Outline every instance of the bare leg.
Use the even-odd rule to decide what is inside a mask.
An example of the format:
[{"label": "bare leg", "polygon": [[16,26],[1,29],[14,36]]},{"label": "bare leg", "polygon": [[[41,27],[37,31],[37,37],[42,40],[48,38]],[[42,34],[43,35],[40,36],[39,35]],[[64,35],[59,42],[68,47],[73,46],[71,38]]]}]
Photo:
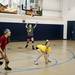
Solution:
[{"label": "bare leg", "polygon": [[52,62],[51,61],[49,58],[49,54],[47,53],[48,62]]},{"label": "bare leg", "polygon": [[9,62],[8,58],[6,54],[6,51],[5,54],[5,67],[8,67]]},{"label": "bare leg", "polygon": [[38,61],[43,54],[44,53],[40,53],[37,49],[38,54],[39,53],[41,54],[37,57],[35,61],[34,60],[35,65],[38,65]]},{"label": "bare leg", "polygon": [[47,53],[44,53],[45,64],[48,64],[48,57]]},{"label": "bare leg", "polygon": [[27,41],[25,48],[27,48],[30,40],[28,38]]},{"label": "bare leg", "polygon": [[4,57],[0,57],[0,60],[4,59],[2,58]]},{"label": "bare leg", "polygon": [[31,40],[32,44],[32,49],[34,50],[35,49],[34,46],[34,38],[32,36]]},{"label": "bare leg", "polygon": [[5,70],[12,70],[10,69],[12,68],[8,67],[9,61],[6,54],[6,50],[5,50],[2,52],[1,53],[2,58],[5,60]]}]

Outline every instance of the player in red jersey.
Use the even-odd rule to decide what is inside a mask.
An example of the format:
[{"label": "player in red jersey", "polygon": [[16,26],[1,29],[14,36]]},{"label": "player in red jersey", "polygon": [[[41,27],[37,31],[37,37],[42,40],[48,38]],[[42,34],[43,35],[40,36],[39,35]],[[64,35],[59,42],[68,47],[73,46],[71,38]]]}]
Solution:
[{"label": "player in red jersey", "polygon": [[1,56],[0,61],[0,65],[4,64],[3,63],[2,59],[4,59],[5,63],[5,68],[3,69],[8,70],[13,70],[7,65],[9,64],[9,60],[6,53],[6,47],[9,42],[9,39],[11,35],[11,31],[8,29],[7,28],[4,32],[4,33],[0,38],[0,52]]}]

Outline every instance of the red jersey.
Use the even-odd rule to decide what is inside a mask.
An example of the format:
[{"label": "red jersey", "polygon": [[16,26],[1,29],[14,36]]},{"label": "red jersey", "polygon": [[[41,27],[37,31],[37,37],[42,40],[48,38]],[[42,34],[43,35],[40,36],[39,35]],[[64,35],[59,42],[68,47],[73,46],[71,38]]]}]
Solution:
[{"label": "red jersey", "polygon": [[8,37],[7,39],[4,35],[0,37],[0,46],[2,50],[4,50],[6,46],[9,42]]}]

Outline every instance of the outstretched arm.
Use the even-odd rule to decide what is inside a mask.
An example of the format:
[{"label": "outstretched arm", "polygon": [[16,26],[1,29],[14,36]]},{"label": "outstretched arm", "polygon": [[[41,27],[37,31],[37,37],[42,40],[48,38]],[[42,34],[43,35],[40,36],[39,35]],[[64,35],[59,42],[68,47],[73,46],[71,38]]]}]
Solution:
[{"label": "outstretched arm", "polygon": [[37,22],[34,26],[34,30],[36,28],[37,24]]},{"label": "outstretched arm", "polygon": [[28,28],[28,22],[25,27]]}]

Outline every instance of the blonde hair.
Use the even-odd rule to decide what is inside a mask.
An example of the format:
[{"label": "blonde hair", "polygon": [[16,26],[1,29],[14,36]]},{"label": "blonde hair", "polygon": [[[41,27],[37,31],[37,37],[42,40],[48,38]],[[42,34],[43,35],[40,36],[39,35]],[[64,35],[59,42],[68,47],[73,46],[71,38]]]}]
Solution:
[{"label": "blonde hair", "polygon": [[5,29],[4,34],[8,34],[6,33],[11,32],[10,29]]}]

